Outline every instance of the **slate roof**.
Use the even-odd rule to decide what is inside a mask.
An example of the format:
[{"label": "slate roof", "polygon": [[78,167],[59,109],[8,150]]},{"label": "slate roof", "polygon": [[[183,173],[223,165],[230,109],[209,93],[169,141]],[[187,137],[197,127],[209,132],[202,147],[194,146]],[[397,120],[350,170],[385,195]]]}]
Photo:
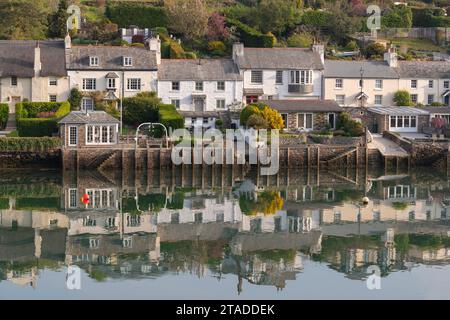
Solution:
[{"label": "slate roof", "polygon": [[427,115],[430,113],[426,110],[407,106],[395,106],[393,107],[373,107],[367,108],[368,111],[374,113],[384,115]]},{"label": "slate roof", "polygon": [[[67,59],[67,70],[74,70],[135,70],[156,71],[157,67],[156,52],[143,48],[138,47],[102,46],[73,46],[70,50]],[[131,57],[133,66],[129,67],[123,66],[123,57]],[[90,66],[89,59],[93,56],[98,57],[99,61],[99,66]]]},{"label": "slate roof", "polygon": [[310,49],[300,48],[244,48],[244,57],[239,57],[238,62],[240,68],[243,69],[316,69],[323,70],[324,66],[318,53]]},{"label": "slate roof", "polygon": [[0,77],[7,77],[14,76],[26,78],[33,77],[34,75],[34,50],[39,42],[41,52],[41,76],[46,77],[50,76],[61,77],[66,76],[65,61],[65,56],[64,41],[60,40],[44,41],[28,40],[26,41],[0,41]]},{"label": "slate roof", "polygon": [[325,70],[324,74],[326,78],[360,78],[361,76],[360,71],[362,66],[364,72],[363,74],[363,78],[370,78],[393,79],[398,79],[399,77],[395,69],[390,67],[387,62],[383,61],[347,61],[329,60],[325,60]]},{"label": "slate roof", "polygon": [[83,111],[72,111],[58,122],[60,124],[77,124],[100,123],[112,123],[110,124],[120,123],[120,121],[103,111],[91,111],[87,113]]},{"label": "slate roof", "polygon": [[423,107],[422,109],[429,112],[431,114],[450,114],[450,107],[448,106],[438,106],[434,107]]},{"label": "slate roof", "polygon": [[397,71],[401,78],[426,78],[435,79],[439,78],[444,79],[450,79],[450,62],[440,61],[399,61]]},{"label": "slate roof", "polygon": [[301,100],[275,100],[259,101],[262,103],[266,104],[272,108],[277,110],[281,112],[342,112],[343,108],[338,105],[334,100],[303,99]]},{"label": "slate roof", "polygon": [[164,81],[181,81],[186,80],[197,81],[216,81],[221,80],[238,81],[242,79],[237,66],[232,59],[163,59],[159,67],[158,74],[158,79]]}]

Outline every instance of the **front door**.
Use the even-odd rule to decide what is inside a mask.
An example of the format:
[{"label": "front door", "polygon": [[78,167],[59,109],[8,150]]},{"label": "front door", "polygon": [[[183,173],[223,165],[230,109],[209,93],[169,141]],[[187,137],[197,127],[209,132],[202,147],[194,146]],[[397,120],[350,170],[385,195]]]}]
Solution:
[{"label": "front door", "polygon": [[15,113],[15,106],[16,104],[21,102],[21,97],[15,96],[14,95],[11,99],[11,103],[9,105],[9,113]]},{"label": "front door", "polygon": [[450,106],[450,93],[448,96],[447,94],[444,98],[444,103],[446,106]]},{"label": "front door", "polygon": [[205,103],[204,99],[194,99],[194,107],[196,112],[203,112],[204,110],[204,101]]},{"label": "front door", "polygon": [[331,129],[335,129],[336,123],[336,118],[334,113],[329,113],[328,116],[328,123]]}]

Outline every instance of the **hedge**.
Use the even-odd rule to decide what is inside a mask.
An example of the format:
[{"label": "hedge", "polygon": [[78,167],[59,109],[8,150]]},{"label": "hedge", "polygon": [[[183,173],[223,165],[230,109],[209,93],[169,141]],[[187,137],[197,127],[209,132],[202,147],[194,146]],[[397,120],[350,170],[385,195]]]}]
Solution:
[{"label": "hedge", "polygon": [[61,143],[59,138],[47,137],[5,137],[0,139],[0,151],[11,152],[43,152],[56,150],[60,147]]},{"label": "hedge", "polygon": [[174,129],[184,128],[184,119],[181,115],[176,109],[175,106],[171,105],[160,105],[158,110],[159,114],[159,121],[169,129],[176,130]]},{"label": "hedge", "polygon": [[[57,132],[57,121],[70,112],[71,108],[69,101],[60,103],[54,102],[22,102],[15,105],[16,113],[16,120],[18,132],[20,137],[34,137],[51,136]],[[55,112],[54,117],[50,118],[35,118],[41,112]]]},{"label": "hedge", "polygon": [[106,17],[121,28],[127,28],[132,25],[136,25],[142,28],[167,27],[168,23],[168,18],[164,7],[160,7],[134,3],[116,3],[114,4],[108,4],[105,13]]},{"label": "hedge", "polygon": [[9,209],[10,205],[9,204],[9,199],[7,198],[0,198],[0,210],[4,210]]},{"label": "hedge", "polygon": [[16,200],[16,209],[19,210],[45,210],[43,209],[52,210],[59,210],[60,208],[60,199],[58,198],[19,198],[17,199]]},{"label": "hedge", "polygon": [[9,106],[6,104],[0,104],[0,129],[2,129],[6,127],[9,115]]},{"label": "hedge", "polygon": [[305,11],[302,17],[302,24],[307,25],[318,27],[324,27],[328,26],[330,17],[332,16],[332,13],[326,11],[318,10],[307,10],[309,11]]},{"label": "hedge", "polygon": [[438,8],[412,8],[413,18],[413,27],[450,27],[450,17],[442,15],[442,9]]},{"label": "hedge", "polygon": [[255,29],[237,20],[229,18],[226,18],[226,21],[229,26],[234,26],[239,34],[240,39],[246,47],[264,47],[269,48],[273,47],[274,40],[272,35],[266,35],[261,33]]}]

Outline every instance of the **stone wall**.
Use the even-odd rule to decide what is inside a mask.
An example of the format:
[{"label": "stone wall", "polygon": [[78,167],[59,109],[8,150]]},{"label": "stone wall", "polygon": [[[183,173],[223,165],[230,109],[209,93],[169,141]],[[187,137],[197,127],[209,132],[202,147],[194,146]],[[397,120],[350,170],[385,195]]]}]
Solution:
[{"label": "stone wall", "polygon": [[61,164],[61,153],[60,149],[55,151],[47,152],[0,152],[0,168],[26,168],[35,167],[56,168],[60,168]]},{"label": "stone wall", "polygon": [[329,136],[311,135],[310,137],[315,143],[327,145],[335,145],[356,146],[362,146],[364,141],[364,137],[356,137],[334,136]]},{"label": "stone wall", "polygon": [[449,145],[449,141],[436,141],[430,140],[428,141],[425,140],[421,141],[413,141],[410,152],[411,154],[411,164],[417,166],[432,166],[438,161],[443,158],[447,157]]}]

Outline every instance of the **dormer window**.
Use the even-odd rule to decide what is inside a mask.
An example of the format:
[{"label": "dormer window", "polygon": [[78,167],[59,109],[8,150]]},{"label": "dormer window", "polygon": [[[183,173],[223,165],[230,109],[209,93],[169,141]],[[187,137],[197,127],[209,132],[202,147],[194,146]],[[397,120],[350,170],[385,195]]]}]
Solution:
[{"label": "dormer window", "polygon": [[90,65],[91,67],[98,66],[99,66],[99,58],[95,56],[91,56],[90,59]]},{"label": "dormer window", "polygon": [[132,57],[123,57],[123,63],[124,67],[130,67],[134,64],[132,62]]}]

